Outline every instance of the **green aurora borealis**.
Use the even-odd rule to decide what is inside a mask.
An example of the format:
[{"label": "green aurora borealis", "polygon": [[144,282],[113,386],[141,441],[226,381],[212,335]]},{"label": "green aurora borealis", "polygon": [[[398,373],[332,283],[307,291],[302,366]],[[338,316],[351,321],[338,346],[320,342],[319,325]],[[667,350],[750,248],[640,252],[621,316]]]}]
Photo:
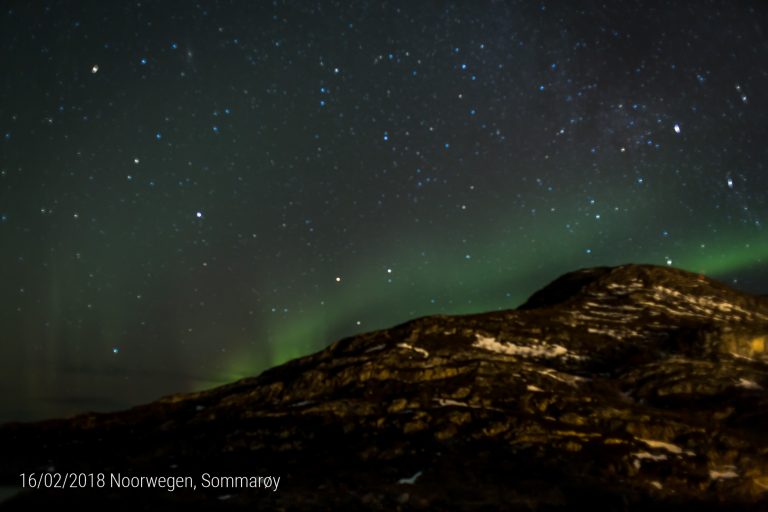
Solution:
[{"label": "green aurora borealis", "polygon": [[0,420],[25,419],[127,407],[162,396],[230,382],[319,349],[340,338],[432,314],[460,314],[512,308],[560,274],[580,268],[634,262],[674,266],[720,278],[733,286],[756,293],[768,292],[768,240],[762,223],[768,213],[766,158],[768,19],[764,3],[682,3],[659,10],[633,3],[605,7],[533,2],[416,3],[213,2],[204,5],[69,3],[46,0],[39,5],[5,6],[0,13],[1,53],[6,70],[0,85],[0,318]]}]

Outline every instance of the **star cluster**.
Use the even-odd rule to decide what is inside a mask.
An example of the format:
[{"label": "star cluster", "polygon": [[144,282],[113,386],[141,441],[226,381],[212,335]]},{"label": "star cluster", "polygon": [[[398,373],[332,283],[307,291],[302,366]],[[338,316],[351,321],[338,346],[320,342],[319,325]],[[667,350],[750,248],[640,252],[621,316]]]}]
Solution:
[{"label": "star cluster", "polygon": [[5,66],[0,86],[0,309],[3,328],[0,389],[0,419],[18,419],[127,406],[165,394],[208,387],[248,375],[322,347],[340,337],[387,326],[418,316],[512,308],[557,275],[581,267],[637,262],[672,265],[718,277],[750,292],[768,290],[768,240],[763,225],[768,209],[766,70],[768,10],[762,2],[686,2],[654,7],[642,3],[470,2],[77,2],[49,1],[2,6],[0,55]]}]

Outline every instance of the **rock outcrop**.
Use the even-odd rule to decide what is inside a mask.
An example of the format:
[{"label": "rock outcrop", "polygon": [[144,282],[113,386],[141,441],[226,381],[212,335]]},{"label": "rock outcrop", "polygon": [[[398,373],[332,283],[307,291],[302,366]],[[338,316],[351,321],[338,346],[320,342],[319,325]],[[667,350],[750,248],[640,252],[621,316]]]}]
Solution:
[{"label": "rock outcrop", "polygon": [[[768,299],[739,292],[706,277],[665,267],[630,265],[577,271],[555,280],[516,310],[473,315],[425,317],[388,329],[340,340],[320,352],[269,370],[260,375],[209,391],[174,396],[120,413],[94,414],[34,424],[12,424],[0,427],[0,485],[19,486],[19,473],[42,472],[193,476],[198,489],[152,490],[101,489],[25,491],[2,505],[23,508],[49,502],[108,503],[114,508],[212,507],[293,510],[663,510],[768,510],[768,356]],[[280,475],[280,489],[202,488],[201,475]]]}]

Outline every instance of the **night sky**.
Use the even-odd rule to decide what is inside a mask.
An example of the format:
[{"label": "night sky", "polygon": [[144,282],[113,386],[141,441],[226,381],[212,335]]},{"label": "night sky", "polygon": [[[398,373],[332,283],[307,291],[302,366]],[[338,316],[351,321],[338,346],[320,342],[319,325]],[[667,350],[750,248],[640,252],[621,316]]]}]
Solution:
[{"label": "night sky", "polygon": [[321,348],[344,336],[393,325],[422,315],[478,312],[511,308],[558,275],[578,268],[631,262],[665,264],[711,275],[747,291],[768,293],[768,33],[768,6],[763,2],[611,3],[474,1],[326,2],[253,1],[3,2],[0,23],[0,420],[27,419],[129,407],[170,393],[197,390],[232,381]]}]

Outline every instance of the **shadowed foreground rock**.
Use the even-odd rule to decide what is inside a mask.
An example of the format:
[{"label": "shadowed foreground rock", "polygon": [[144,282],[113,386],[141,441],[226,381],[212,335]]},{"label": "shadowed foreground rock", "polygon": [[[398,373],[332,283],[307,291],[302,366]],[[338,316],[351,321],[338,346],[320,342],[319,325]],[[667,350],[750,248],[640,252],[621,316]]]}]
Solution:
[{"label": "shadowed foreground rock", "polygon": [[[93,414],[30,425],[12,424],[0,428],[0,485],[18,486],[20,472],[41,471],[193,476],[198,489],[156,490],[114,489],[23,492],[2,505],[27,509],[39,503],[94,505],[108,502],[111,509],[196,508],[313,510],[573,510],[768,510],[768,360],[764,353],[768,330],[768,300],[736,291],[702,276],[664,267],[629,265],[620,267],[589,269],[567,274],[535,294],[518,310],[475,315],[421,318],[396,327],[338,341],[325,350],[266,371],[262,375],[205,392],[175,396],[116,414]],[[278,490],[231,488],[202,489],[202,473],[216,475],[281,476]]]}]

